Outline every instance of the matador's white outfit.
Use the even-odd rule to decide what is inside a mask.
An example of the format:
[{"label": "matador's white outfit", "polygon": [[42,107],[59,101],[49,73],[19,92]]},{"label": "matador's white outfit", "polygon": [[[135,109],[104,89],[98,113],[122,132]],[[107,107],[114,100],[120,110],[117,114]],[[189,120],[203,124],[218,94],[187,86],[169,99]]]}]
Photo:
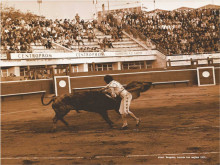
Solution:
[{"label": "matador's white outfit", "polygon": [[132,97],[131,93],[126,90],[120,83],[114,80],[112,80],[106,87],[107,91],[112,94],[110,95],[113,97],[120,96],[122,100],[121,101],[119,112],[123,115],[123,114],[127,114],[132,113],[129,110],[130,105],[132,98]]}]

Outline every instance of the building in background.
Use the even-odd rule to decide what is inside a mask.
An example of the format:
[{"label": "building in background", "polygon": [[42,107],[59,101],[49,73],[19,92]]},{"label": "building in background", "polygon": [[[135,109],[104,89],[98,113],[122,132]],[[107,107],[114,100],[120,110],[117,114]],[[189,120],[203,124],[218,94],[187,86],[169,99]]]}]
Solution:
[{"label": "building in background", "polygon": [[141,11],[146,11],[147,8],[146,5],[143,4],[141,0],[137,1],[126,1],[128,2],[122,1],[123,2],[119,1],[119,2],[117,1],[109,2],[109,0],[105,1],[101,1],[100,3],[96,1],[95,8],[96,8],[97,14],[98,20],[104,19],[103,18],[103,16],[107,13],[113,13],[123,11],[137,12],[138,14]]}]

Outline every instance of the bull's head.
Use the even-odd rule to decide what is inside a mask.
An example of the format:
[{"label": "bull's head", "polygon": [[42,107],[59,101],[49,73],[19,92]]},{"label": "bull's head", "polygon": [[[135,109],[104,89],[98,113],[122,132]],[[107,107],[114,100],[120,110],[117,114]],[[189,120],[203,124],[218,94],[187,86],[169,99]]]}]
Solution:
[{"label": "bull's head", "polygon": [[139,97],[141,92],[144,92],[148,90],[148,88],[149,90],[152,84],[152,82],[145,82],[141,81],[143,82],[139,81],[134,81],[130,83],[125,87],[127,91],[128,90],[132,95],[133,99],[135,99]]},{"label": "bull's head", "polygon": [[152,84],[152,82],[142,82],[142,85],[141,92],[144,92],[148,90],[148,88],[149,90]]},{"label": "bull's head", "polygon": [[151,87],[152,83],[153,82],[148,82],[138,81],[134,81],[132,82],[126,85],[128,86],[125,87],[128,91],[133,89],[136,88],[140,88],[140,92],[145,92],[146,91]]}]

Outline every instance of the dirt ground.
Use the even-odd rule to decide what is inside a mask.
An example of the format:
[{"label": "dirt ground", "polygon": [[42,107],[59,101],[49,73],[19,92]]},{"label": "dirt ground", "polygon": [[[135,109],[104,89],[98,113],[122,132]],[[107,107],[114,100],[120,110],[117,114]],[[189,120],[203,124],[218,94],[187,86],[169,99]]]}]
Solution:
[{"label": "dirt ground", "polygon": [[70,124],[69,130],[60,122],[58,122],[57,132],[51,133],[52,123],[52,119],[54,115],[51,105],[47,106],[42,106],[39,98],[10,101],[3,101],[1,107],[1,162],[3,165],[8,164],[49,164],[53,165],[72,164],[216,164],[220,163],[219,154],[219,86],[199,87],[195,87],[157,88],[153,88],[142,94],[140,98],[132,102],[131,109],[142,121],[140,127],[137,129],[132,118],[128,119],[129,125],[129,129],[123,131],[119,130],[122,123],[121,119],[115,111],[109,111],[110,117],[115,124],[116,128],[110,129],[108,125],[98,114],[85,112],[78,113],[71,111],[65,118]]}]

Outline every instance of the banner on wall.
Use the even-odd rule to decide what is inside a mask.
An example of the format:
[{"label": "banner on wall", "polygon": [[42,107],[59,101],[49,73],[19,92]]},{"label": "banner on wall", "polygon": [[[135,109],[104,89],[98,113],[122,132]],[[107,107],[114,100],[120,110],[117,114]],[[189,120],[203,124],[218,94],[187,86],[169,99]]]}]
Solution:
[{"label": "banner on wall", "polygon": [[171,56],[167,56],[166,58],[168,59],[166,60],[175,61],[187,60],[194,59],[199,59],[197,60],[202,59],[204,59],[209,57],[210,58],[215,58],[219,59],[220,57],[220,53],[216,53],[212,54],[204,54],[188,55],[181,55],[173,56],[175,55]]},{"label": "banner on wall", "polygon": [[119,52],[82,52],[64,53],[11,53],[11,59],[22,59],[51,59],[68,58],[79,58],[104,57],[124,56],[131,56],[150,55],[155,54],[155,52],[154,50],[151,50],[147,51],[137,51]]}]

